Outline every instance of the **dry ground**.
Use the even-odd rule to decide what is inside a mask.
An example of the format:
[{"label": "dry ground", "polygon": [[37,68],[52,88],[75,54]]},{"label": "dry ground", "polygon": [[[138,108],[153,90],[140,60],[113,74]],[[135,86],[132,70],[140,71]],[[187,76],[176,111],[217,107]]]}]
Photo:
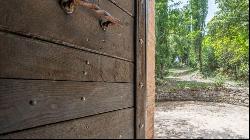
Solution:
[{"label": "dry ground", "polygon": [[[230,138],[249,138],[249,107],[238,106],[224,103],[203,102],[185,101],[187,102],[179,101],[177,102],[162,102],[156,103],[155,120],[155,138],[168,139],[179,139],[184,138],[188,139],[195,138],[220,139]],[[213,87],[214,82],[213,79],[205,79],[196,71],[191,71],[188,69],[183,69],[179,70],[172,70],[171,76],[167,77],[166,81],[163,81],[160,86],[157,87],[157,92],[172,91],[180,90],[184,88],[209,88]],[[249,97],[249,87],[244,84],[240,84],[236,82],[232,81],[225,81],[223,86],[226,88],[236,88],[244,91]]]},{"label": "dry ground", "polygon": [[156,107],[155,120],[155,138],[166,139],[177,139],[184,138],[188,139],[195,138],[218,139],[245,138],[249,138],[249,107],[238,106],[227,104],[222,103],[202,102],[196,102],[190,101],[188,102],[167,102],[157,103]]}]

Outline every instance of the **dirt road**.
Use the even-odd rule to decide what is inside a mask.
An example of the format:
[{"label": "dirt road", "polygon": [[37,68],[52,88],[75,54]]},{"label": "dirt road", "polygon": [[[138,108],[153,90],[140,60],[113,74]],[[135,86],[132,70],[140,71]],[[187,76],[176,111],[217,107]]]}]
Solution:
[{"label": "dirt road", "polygon": [[188,102],[164,102],[156,103],[155,122],[155,138],[167,139],[192,138],[222,139],[229,138],[249,138],[249,107],[238,106],[227,104],[222,103],[202,102],[196,102],[190,101]]}]

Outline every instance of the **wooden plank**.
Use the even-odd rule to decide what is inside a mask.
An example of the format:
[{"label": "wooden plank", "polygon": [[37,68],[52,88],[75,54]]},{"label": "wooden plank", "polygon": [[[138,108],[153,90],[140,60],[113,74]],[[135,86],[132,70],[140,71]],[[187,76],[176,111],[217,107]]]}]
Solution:
[{"label": "wooden plank", "polygon": [[146,15],[147,23],[146,21],[147,25],[146,30],[147,30],[146,39],[147,39],[146,43],[146,75],[147,87],[146,113],[147,111],[146,120],[146,126],[145,124],[146,130],[146,139],[153,139],[154,137],[154,120],[155,100],[155,55],[155,1],[153,0],[148,0],[147,7],[147,17]]},{"label": "wooden plank", "polygon": [[0,81],[0,134],[13,131],[20,130],[46,124],[78,118],[110,111],[131,107],[134,105],[133,100],[134,96],[133,89],[133,84],[129,83],[114,83],[92,82],[83,82],[61,81],[32,80],[24,80],[2,79]]},{"label": "wooden plank", "polygon": [[2,0],[0,2],[1,7],[0,10],[0,30],[6,30],[33,37],[54,42],[61,44],[64,44],[79,48],[90,51],[94,51],[99,53],[103,53],[108,55],[113,56],[124,58],[130,61],[134,61],[134,47],[133,43],[134,39],[133,33],[134,35],[134,21],[133,17],[128,15],[119,8],[107,0],[103,0],[99,1],[99,6],[108,12],[113,16],[121,20],[122,26],[111,26],[108,30],[104,31],[100,28],[99,21],[93,12],[93,11],[79,7],[77,9],[73,14],[69,15],[64,12],[61,8],[59,2],[61,0],[41,0],[37,1],[31,0],[10,0],[6,1]]},{"label": "wooden plank", "polygon": [[0,77],[5,78],[12,78],[35,79],[42,79],[63,80],[86,81],[97,81],[120,82],[133,82],[133,63],[121,60],[87,52],[46,42],[37,41],[14,35],[0,32]]},{"label": "wooden plank", "polygon": [[109,139],[122,139],[120,138],[133,139],[134,137],[134,131],[133,127],[134,123],[134,114],[133,109],[124,109],[126,110],[121,110],[93,116],[75,120],[54,124],[27,130],[14,133],[0,136],[0,138],[17,139],[73,139],[94,139],[98,138]]},{"label": "wooden plank", "polygon": [[136,127],[135,125],[136,133],[136,138],[138,139],[142,139],[146,138],[145,130],[145,126],[146,106],[146,59],[146,51],[145,53],[146,47],[146,18],[145,20],[146,14],[146,0],[137,0],[136,3],[137,7],[136,12],[136,19],[137,23],[136,28]]},{"label": "wooden plank", "polygon": [[121,0],[108,0],[110,1],[114,4],[120,8],[129,15],[132,16],[134,16],[135,9],[134,11],[135,5],[135,1],[133,0],[125,0],[127,1]]},{"label": "wooden plank", "polygon": [[155,103],[151,104],[153,105],[147,105],[146,116],[146,126],[145,124],[146,129],[145,131],[146,135],[146,139],[154,139],[154,120],[155,122],[154,117]]}]

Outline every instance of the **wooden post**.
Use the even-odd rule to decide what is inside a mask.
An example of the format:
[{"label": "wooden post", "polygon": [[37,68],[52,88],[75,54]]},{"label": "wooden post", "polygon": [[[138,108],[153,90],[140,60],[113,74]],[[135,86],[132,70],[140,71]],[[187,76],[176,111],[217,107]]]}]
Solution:
[{"label": "wooden post", "polygon": [[137,17],[136,15],[137,20],[136,27],[137,31],[136,36],[136,78],[136,121],[135,125],[136,131],[136,138],[146,138],[150,139],[154,137],[154,117],[155,95],[155,21],[154,0],[137,0]]},{"label": "wooden post", "polygon": [[146,100],[146,138],[149,139],[153,139],[154,135],[154,119],[155,99],[155,0],[148,0],[147,3],[147,16],[146,27],[146,86],[147,97]]},{"label": "wooden post", "polygon": [[135,81],[136,85],[135,90],[136,91],[135,106],[136,104],[135,113],[135,138],[138,139],[144,139],[146,138],[145,127],[146,107],[146,4],[147,0],[137,0],[136,3],[136,41],[135,45],[136,45],[135,49],[136,53],[136,61],[135,59],[136,65],[135,69],[136,73]]}]

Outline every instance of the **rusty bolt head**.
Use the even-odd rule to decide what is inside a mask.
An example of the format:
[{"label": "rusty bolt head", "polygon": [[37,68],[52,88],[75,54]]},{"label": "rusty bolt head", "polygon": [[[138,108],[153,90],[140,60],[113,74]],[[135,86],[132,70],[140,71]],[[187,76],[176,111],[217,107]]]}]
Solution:
[{"label": "rusty bolt head", "polygon": [[74,1],[70,0],[61,0],[61,8],[68,14],[72,14],[73,13],[75,9],[75,5]]}]

